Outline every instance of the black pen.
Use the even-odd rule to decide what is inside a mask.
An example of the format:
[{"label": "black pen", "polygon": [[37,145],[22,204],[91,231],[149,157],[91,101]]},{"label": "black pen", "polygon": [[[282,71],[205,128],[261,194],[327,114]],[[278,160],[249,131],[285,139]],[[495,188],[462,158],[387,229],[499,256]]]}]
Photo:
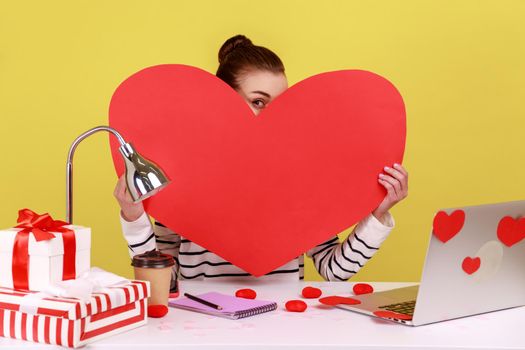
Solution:
[{"label": "black pen", "polygon": [[193,295],[186,293],[183,295],[190,299],[195,301],[213,308],[218,310],[222,310],[223,308],[220,306],[212,303],[208,301],[202,299]]}]

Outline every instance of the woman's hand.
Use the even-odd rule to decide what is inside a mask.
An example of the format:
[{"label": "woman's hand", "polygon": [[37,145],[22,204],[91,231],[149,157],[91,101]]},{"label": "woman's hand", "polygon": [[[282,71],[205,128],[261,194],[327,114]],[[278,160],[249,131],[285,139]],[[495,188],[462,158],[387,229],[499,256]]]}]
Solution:
[{"label": "woman's hand", "polygon": [[124,175],[119,178],[116,186],[114,191],[114,195],[120,205],[122,217],[127,221],[131,222],[137,220],[144,212],[144,208],[142,202],[137,203],[133,203],[132,198],[127,189],[125,181]]},{"label": "woman's hand", "polygon": [[383,222],[383,215],[396,204],[408,196],[408,173],[400,164],[394,164],[393,168],[385,167],[384,170],[385,174],[379,174],[378,182],[386,188],[387,194],[382,202],[372,213],[379,221]]}]

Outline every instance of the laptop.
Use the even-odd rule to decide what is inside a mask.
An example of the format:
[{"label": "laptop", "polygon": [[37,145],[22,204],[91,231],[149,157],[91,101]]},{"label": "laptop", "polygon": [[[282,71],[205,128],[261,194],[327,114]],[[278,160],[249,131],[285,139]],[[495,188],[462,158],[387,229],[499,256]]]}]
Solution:
[{"label": "laptop", "polygon": [[[361,301],[359,305],[337,305],[341,308],[373,316],[376,311],[387,311],[388,320],[412,326],[417,326],[520,306],[525,305],[525,200],[504,203],[445,209],[438,212],[434,218],[430,241],[421,278],[419,285],[362,295],[352,297]],[[395,318],[399,314],[404,317]]]}]

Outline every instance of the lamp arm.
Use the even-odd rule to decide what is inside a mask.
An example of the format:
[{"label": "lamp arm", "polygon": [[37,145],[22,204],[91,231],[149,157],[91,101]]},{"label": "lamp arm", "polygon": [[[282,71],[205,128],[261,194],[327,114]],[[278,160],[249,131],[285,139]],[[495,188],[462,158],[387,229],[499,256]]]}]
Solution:
[{"label": "lamp arm", "polygon": [[73,176],[73,158],[76,148],[81,141],[93,134],[100,131],[107,131],[116,136],[118,140],[121,145],[125,145],[126,143],[123,137],[114,129],[110,127],[106,126],[99,126],[91,129],[85,132],[76,138],[71,145],[68,154],[66,168],[66,222],[72,224],[73,200],[72,188]]}]

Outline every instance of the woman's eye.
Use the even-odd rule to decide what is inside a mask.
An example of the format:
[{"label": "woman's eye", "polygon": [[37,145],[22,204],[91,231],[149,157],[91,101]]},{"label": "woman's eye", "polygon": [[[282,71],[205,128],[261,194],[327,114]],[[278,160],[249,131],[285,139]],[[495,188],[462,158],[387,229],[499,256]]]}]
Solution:
[{"label": "woman's eye", "polygon": [[257,100],[253,100],[252,103],[253,106],[258,109],[261,109],[265,107],[265,103],[264,101],[260,99],[255,99]]}]

